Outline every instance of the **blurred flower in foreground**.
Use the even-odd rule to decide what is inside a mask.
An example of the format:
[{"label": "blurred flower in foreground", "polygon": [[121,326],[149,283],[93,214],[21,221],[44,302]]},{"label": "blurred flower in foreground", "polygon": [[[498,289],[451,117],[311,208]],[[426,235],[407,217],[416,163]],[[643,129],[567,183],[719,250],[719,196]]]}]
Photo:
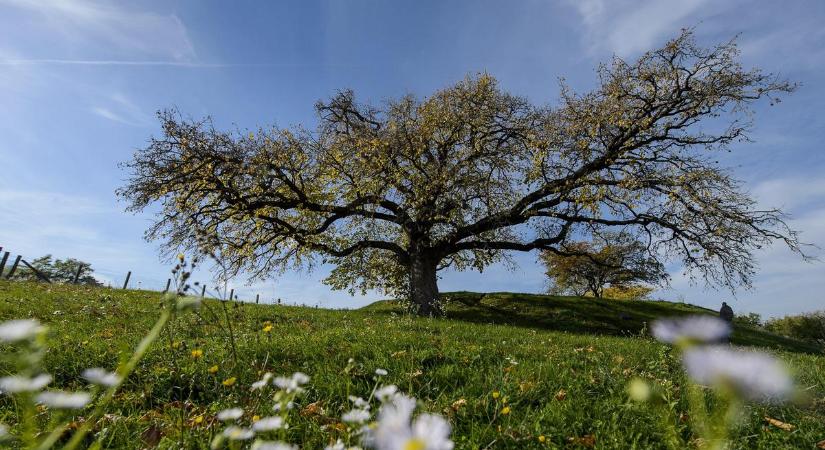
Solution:
[{"label": "blurred flower in foreground", "polygon": [[782,362],[770,355],[761,352],[737,350],[721,346],[708,346],[689,349],[683,354],[683,362],[689,376],[700,384],[717,387],[732,389],[739,395],[748,399],[766,401],[780,401],[788,398],[794,392],[794,385],[791,378]]},{"label": "blurred flower in foreground", "polygon": [[45,329],[37,320],[29,319],[23,319],[21,320],[13,320],[1,323],[0,325],[0,341],[7,342],[18,342],[32,339],[39,333]]},{"label": "blurred flower in foreground", "polygon": [[90,368],[85,370],[82,375],[86,380],[93,384],[108,387],[114,386],[120,382],[120,378],[117,374],[109,372],[101,368]]},{"label": "blurred flower in foreground", "polygon": [[654,322],[651,328],[652,334],[660,341],[671,344],[690,343],[710,343],[717,342],[729,336],[731,330],[729,324],[722,320],[712,316],[704,315],[697,315],[683,318],[658,320]]},{"label": "blurred flower in foreground", "polygon": [[276,416],[271,417],[264,417],[257,421],[252,425],[252,429],[257,432],[270,431],[287,427],[282,417]]},{"label": "blurred flower in foreground", "polygon": [[369,430],[366,440],[368,445],[379,450],[397,450],[406,449],[429,450],[452,450],[454,446],[453,442],[449,439],[450,431],[450,426],[444,418],[435,415],[425,414],[419,415],[411,425],[410,420],[416,405],[415,399],[398,393],[391,401],[383,404],[380,410],[377,424],[374,430]]},{"label": "blurred flower in foreground", "polygon": [[39,391],[48,385],[52,380],[52,376],[47,374],[41,374],[31,378],[20,375],[14,375],[0,378],[0,391],[10,393]]},{"label": "blurred flower in foreground", "polygon": [[254,437],[254,432],[248,428],[244,428],[236,426],[230,426],[223,430],[222,434],[227,438],[234,441],[241,440],[246,440],[250,439]]},{"label": "blurred flower in foreground", "polygon": [[243,409],[239,408],[231,408],[220,411],[217,415],[218,420],[223,421],[230,421],[239,419],[243,414]]},{"label": "blurred flower in foreground", "polygon": [[294,392],[299,393],[303,392],[303,388],[300,387],[309,381],[309,377],[305,374],[301,372],[296,372],[290,377],[276,377],[273,382],[276,387],[283,390],[287,393],[292,393]]},{"label": "blurred flower in foreground", "polygon": [[82,392],[48,391],[50,392],[43,392],[37,395],[36,400],[39,403],[52,408],[59,409],[79,409],[85,407],[91,400],[90,393]]},{"label": "blurred flower in foreground", "polygon": [[276,441],[256,441],[251,445],[251,450],[297,450],[298,447],[284,442]]}]

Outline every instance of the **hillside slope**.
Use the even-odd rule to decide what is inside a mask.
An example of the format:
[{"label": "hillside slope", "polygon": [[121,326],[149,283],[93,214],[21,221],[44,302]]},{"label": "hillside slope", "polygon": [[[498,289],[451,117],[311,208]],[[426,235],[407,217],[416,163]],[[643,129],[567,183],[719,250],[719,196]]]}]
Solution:
[{"label": "hillside slope", "polygon": [[[700,314],[719,315],[714,311],[690,304],[661,301],[644,301],[601,299],[586,297],[556,296],[502,292],[494,293],[481,293],[462,291],[443,293],[442,297],[447,299],[447,315],[449,319],[480,323],[489,323],[548,330],[588,334],[601,334],[621,336],[638,336],[646,334],[647,327],[657,318]],[[758,346],[797,352],[823,353],[822,347],[788,338],[756,328],[736,324],[731,340],[735,345]],[[362,308],[369,311],[401,313],[401,307],[395,301],[380,301]]]},{"label": "hillside slope", "polygon": [[[206,301],[199,313],[183,316],[170,323],[93,429],[105,448],[208,448],[210,440],[224,428],[215,418],[217,412],[231,406],[245,409],[241,423],[272,414],[272,397],[249,388],[265,372],[287,375],[299,370],[312,376],[305,393],[289,416],[289,429],[274,437],[301,444],[301,449],[319,449],[349,434],[338,418],[351,407],[347,395],[369,396],[376,383],[374,372],[379,367],[389,372],[379,382],[394,385],[419,400],[419,410],[441,414],[449,419],[457,449],[583,448],[593,444],[599,449],[665,448],[656,414],[647,406],[629,405],[625,389],[634,376],[665,383],[665,392],[673,401],[670,420],[687,443],[695,437],[688,421],[680,419],[687,409],[680,388],[684,381],[679,362],[669,347],[639,336],[640,324],[654,315],[693,312],[687,305],[584,302],[578,299],[464,293],[450,305],[450,320],[418,319],[390,313],[398,306],[386,301],[363,310],[347,311]],[[53,388],[86,389],[79,376],[88,367],[114,368],[152,326],[159,313],[159,293],[0,281],[0,320],[29,317],[38,319],[50,327],[50,346],[43,367],[54,376]],[[811,448],[825,436],[825,356],[803,353],[800,346],[762,334],[739,331],[744,343],[767,342],[790,351],[772,350],[795,371],[799,384],[807,390],[809,401],[798,405],[751,405],[746,408],[732,448]],[[16,406],[10,397],[0,396],[0,420],[18,434]],[[766,415],[795,425],[791,433],[766,424]],[[608,326],[619,312],[635,315],[618,326]],[[0,377],[14,372],[8,361],[0,362]],[[74,419],[83,422],[84,411]],[[203,351],[194,358],[191,350]]]}]

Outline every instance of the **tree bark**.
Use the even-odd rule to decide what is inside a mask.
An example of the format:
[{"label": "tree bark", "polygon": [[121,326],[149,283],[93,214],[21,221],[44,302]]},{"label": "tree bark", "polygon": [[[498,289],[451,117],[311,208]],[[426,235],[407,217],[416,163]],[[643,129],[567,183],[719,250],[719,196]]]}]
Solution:
[{"label": "tree bark", "polygon": [[441,316],[445,314],[439,300],[439,293],[437,283],[437,267],[438,263],[437,259],[428,255],[421,255],[411,258],[409,269],[410,283],[409,288],[410,296],[410,300],[415,312],[420,316]]}]

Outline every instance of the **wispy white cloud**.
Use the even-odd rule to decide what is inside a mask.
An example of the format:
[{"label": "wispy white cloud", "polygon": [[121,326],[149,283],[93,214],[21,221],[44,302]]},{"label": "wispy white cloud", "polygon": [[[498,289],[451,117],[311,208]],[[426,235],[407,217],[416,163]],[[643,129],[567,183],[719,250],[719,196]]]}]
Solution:
[{"label": "wispy white cloud", "polygon": [[116,93],[106,97],[105,96],[106,106],[99,105],[91,107],[91,112],[99,116],[112,121],[133,126],[144,126],[150,123],[149,116],[142,111],[139,107],[123,94]]},{"label": "wispy white cloud", "polygon": [[181,20],[175,14],[164,14],[128,9],[117,3],[103,3],[73,0],[0,0],[0,3],[31,14],[33,25],[41,36],[53,37],[55,42],[72,44],[85,51],[92,50],[108,52],[112,51],[159,57],[173,61],[189,61],[195,58],[195,49]]},{"label": "wispy white cloud", "polygon": [[621,56],[626,56],[648,50],[658,44],[661,39],[677,33],[680,28],[696,25],[695,13],[702,12],[706,15],[710,9],[716,9],[720,6],[709,0],[688,0],[672,1],[650,0],[639,1],[631,0],[574,0],[569,3],[577,10],[584,26],[583,37],[590,51],[595,52],[606,50]]}]

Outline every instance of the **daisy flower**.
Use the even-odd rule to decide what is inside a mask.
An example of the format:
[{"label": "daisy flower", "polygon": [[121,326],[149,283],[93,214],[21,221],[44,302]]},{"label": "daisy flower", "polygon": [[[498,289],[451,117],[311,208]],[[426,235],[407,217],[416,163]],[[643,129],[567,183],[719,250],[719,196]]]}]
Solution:
[{"label": "daisy flower", "polygon": [[0,391],[11,393],[39,391],[48,385],[52,380],[52,376],[47,374],[41,374],[32,378],[20,375],[16,375],[0,378]]},{"label": "daisy flower", "polygon": [[217,416],[218,420],[223,421],[231,421],[239,419],[243,414],[243,409],[239,408],[229,408],[218,412]]},{"label": "daisy flower", "polygon": [[411,425],[410,420],[416,405],[415,399],[399,394],[394,397],[392,401],[384,404],[379,413],[378,422],[374,430],[368,432],[366,442],[379,450],[402,450],[407,449],[430,450],[452,450],[454,446],[453,442],[449,439],[450,431],[450,426],[442,417],[429,414],[421,414]]},{"label": "daisy flower", "polygon": [[274,416],[261,418],[252,425],[252,429],[257,432],[270,431],[287,427],[282,417]]},{"label": "daisy flower", "polygon": [[45,329],[37,320],[31,319],[22,319],[18,320],[12,320],[0,324],[0,341],[10,343],[30,340],[32,339]]},{"label": "daisy flower", "polygon": [[298,447],[284,442],[278,441],[259,441],[254,442],[251,447],[251,450],[298,450]]},{"label": "daisy flower", "polygon": [[84,392],[46,391],[48,392],[42,392],[36,396],[35,400],[39,403],[54,409],[80,409],[87,405],[91,400],[91,394]]},{"label": "daisy flower", "polygon": [[247,440],[253,438],[255,433],[251,429],[239,427],[234,425],[230,426],[223,430],[223,435],[230,440]]},{"label": "daisy flower", "polygon": [[352,409],[341,416],[342,421],[349,423],[362,424],[370,419],[370,415],[369,411],[362,409]]},{"label": "daisy flower", "polygon": [[794,390],[794,384],[788,372],[782,362],[770,355],[761,352],[737,350],[722,346],[709,346],[689,349],[683,355],[683,360],[686,371],[690,377],[698,383],[703,385],[733,389],[736,393],[748,399],[766,401],[779,401],[790,397]]},{"label": "daisy flower", "polygon": [[671,319],[663,319],[655,321],[651,328],[652,333],[658,340],[666,343],[675,344],[682,342],[691,342],[712,343],[728,337],[731,331],[730,325],[726,322],[718,318],[707,315],[697,315],[683,318]]},{"label": "daisy flower", "polygon": [[397,386],[393,385],[387,385],[380,388],[376,389],[374,396],[379,399],[381,402],[385,402],[389,400],[394,396],[395,396],[398,391]]},{"label": "daisy flower", "polygon": [[120,377],[116,374],[101,368],[88,368],[82,374],[83,378],[84,378],[91,383],[102,386],[109,387],[116,385],[120,382]]},{"label": "daisy flower", "polygon": [[268,372],[267,372],[263,375],[262,379],[252,383],[251,388],[253,390],[257,390],[262,389],[269,383],[272,378],[272,374]]}]

